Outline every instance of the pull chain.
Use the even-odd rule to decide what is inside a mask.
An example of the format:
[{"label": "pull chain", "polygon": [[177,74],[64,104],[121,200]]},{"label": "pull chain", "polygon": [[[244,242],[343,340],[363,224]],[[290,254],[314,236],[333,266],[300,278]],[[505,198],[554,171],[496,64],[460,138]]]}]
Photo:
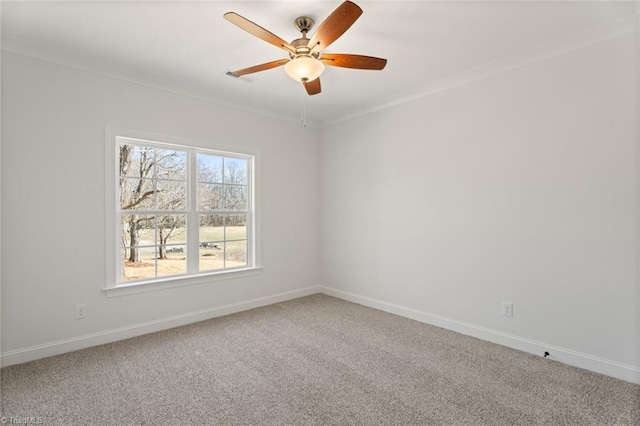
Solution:
[{"label": "pull chain", "polygon": [[300,121],[303,127],[307,128],[306,117],[306,106],[303,100],[301,103],[301,117]]}]

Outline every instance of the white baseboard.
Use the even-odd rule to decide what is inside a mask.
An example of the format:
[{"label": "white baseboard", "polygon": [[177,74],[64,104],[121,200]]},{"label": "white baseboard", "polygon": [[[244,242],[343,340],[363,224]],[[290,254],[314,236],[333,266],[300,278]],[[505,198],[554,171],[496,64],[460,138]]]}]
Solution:
[{"label": "white baseboard", "polygon": [[364,296],[324,286],[314,286],[301,289],[188,313],[76,337],[11,351],[0,354],[0,365],[8,366],[125,339],[260,307],[282,302],[318,293],[322,293],[345,300],[450,330],[515,349],[542,356],[546,350],[551,354],[549,359],[630,382],[640,384],[640,368],[567,349],[527,339],[434,314],[393,304]]},{"label": "white baseboard", "polygon": [[319,285],[240,302],[212,308],[196,311],[174,316],[90,334],[6,352],[0,355],[0,365],[5,366],[22,363],[68,352],[108,343],[163,330],[243,311],[315,294],[320,292]]},{"label": "white baseboard", "polygon": [[422,322],[488,341],[525,352],[542,356],[546,352],[550,353],[549,359],[630,382],[640,384],[640,368],[560,347],[516,336],[438,315],[389,303],[364,296],[320,285],[320,291],[324,294]]}]

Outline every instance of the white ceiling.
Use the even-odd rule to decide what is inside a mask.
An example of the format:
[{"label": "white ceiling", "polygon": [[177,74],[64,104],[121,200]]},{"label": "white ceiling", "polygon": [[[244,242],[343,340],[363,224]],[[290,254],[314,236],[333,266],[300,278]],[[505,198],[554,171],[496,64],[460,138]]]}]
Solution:
[{"label": "white ceiling", "polygon": [[367,71],[327,67],[322,77],[322,93],[309,98],[302,86],[289,78],[281,67],[236,79],[226,76],[225,72],[287,57],[285,52],[247,33],[222,18],[225,12],[234,11],[288,41],[300,37],[292,22],[299,16],[311,16],[316,22],[316,28],[342,1],[140,1],[2,2],[2,43],[4,49],[105,73],[293,121],[299,121],[304,101],[308,124],[321,126],[391,103],[396,103],[437,82],[551,45],[574,35],[598,30],[635,16],[636,9],[634,1],[613,2],[577,1],[562,2],[530,1],[355,1],[365,12],[348,31],[324,52],[352,53],[388,58],[388,66],[382,71]]}]

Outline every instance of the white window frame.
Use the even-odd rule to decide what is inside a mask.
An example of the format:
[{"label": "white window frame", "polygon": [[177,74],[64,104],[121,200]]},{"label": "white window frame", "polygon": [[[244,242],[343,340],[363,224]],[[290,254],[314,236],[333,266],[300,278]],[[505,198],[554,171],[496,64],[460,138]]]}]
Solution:
[{"label": "white window frame", "polygon": [[[106,283],[103,289],[108,297],[137,293],[245,277],[259,274],[262,270],[260,251],[260,152],[236,147],[190,139],[149,133],[107,126],[105,130],[105,146],[106,236]],[[120,219],[118,207],[118,195],[117,182],[119,177],[118,148],[120,139],[129,139],[134,144],[173,148],[190,151],[210,152],[214,154],[247,158],[250,162],[247,178],[249,189],[247,236],[247,267],[216,270],[128,282],[120,280]],[[195,207],[196,188],[193,182],[196,178],[189,176],[189,202],[191,207],[184,212],[187,217],[187,241],[198,241],[198,222],[198,212]],[[188,166],[189,173],[194,174],[195,157]],[[195,260],[188,261],[193,265]]]}]

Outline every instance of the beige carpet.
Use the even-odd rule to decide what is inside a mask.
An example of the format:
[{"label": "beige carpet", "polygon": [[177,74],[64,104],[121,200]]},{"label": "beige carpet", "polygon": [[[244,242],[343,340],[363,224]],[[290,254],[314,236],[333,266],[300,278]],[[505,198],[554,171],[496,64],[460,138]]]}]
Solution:
[{"label": "beige carpet", "polygon": [[1,375],[3,415],[18,418],[41,417],[45,425],[376,425],[613,425],[640,425],[640,386],[581,370],[517,351],[323,295],[316,295],[144,336],[2,369]]}]

